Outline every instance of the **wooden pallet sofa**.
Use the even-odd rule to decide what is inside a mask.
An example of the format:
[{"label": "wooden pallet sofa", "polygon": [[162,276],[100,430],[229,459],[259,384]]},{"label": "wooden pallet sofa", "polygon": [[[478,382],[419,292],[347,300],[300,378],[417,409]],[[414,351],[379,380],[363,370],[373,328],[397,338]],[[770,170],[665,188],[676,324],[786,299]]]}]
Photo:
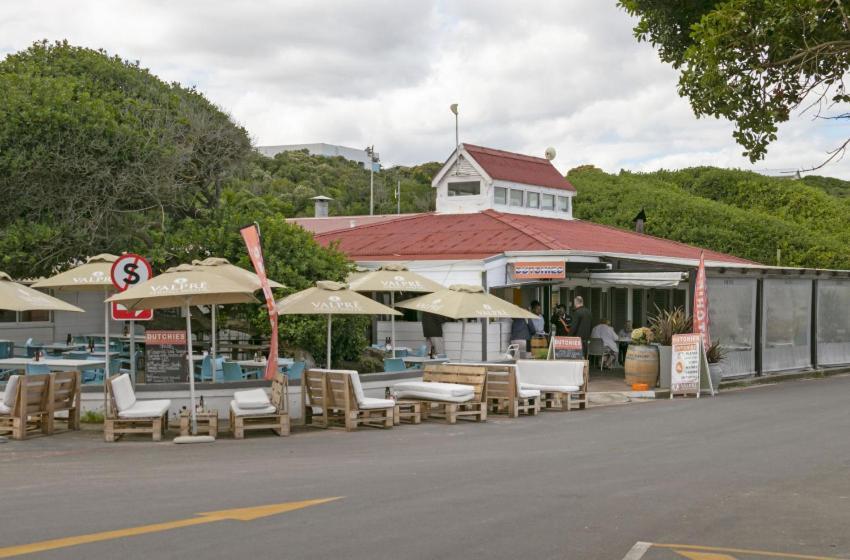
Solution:
[{"label": "wooden pallet sofa", "polygon": [[537,389],[525,389],[521,387],[516,365],[512,364],[487,364],[486,404],[490,413],[499,414],[505,414],[515,418],[522,414],[527,415],[536,415],[540,412],[541,392]]},{"label": "wooden pallet sofa", "polygon": [[136,399],[131,380],[128,374],[118,374],[108,378],[106,383],[107,399],[107,408],[104,420],[104,433],[105,441],[112,442],[126,434],[152,434],[152,441],[160,441],[168,428],[168,414],[171,403],[169,399],[140,401]]},{"label": "wooden pallet sofa", "polygon": [[480,365],[448,364],[429,364],[424,368],[422,381],[408,381],[397,383],[392,387],[399,405],[405,405],[409,403],[421,403],[421,419],[442,418],[449,424],[455,424],[458,419],[468,419],[478,421],[486,421],[487,409],[485,400],[487,379],[487,367]]},{"label": "wooden pallet sofa", "polygon": [[234,392],[234,397],[230,404],[229,416],[231,433],[235,439],[243,439],[247,430],[271,430],[281,437],[290,435],[290,419],[288,411],[288,377],[282,373],[277,373],[272,381],[270,392],[270,396],[261,388]]},{"label": "wooden pallet sofa", "polygon": [[[51,413],[48,419],[48,433],[53,433],[55,421],[67,421],[67,430],[80,430],[80,401],[81,373],[77,371],[51,372],[51,385],[48,396],[48,403]],[[57,416],[56,412],[66,412],[67,416],[63,417]]]},{"label": "wooden pallet sofa", "polygon": [[517,360],[516,365],[516,371],[520,387],[524,390],[537,390],[541,392],[540,405],[541,410],[569,410],[586,408],[587,400],[588,374],[588,360]]},{"label": "wooden pallet sofa", "polygon": [[0,433],[10,433],[12,438],[18,440],[23,440],[27,438],[29,432],[40,431],[45,435],[49,434],[50,425],[49,418],[51,414],[49,404],[50,374],[39,374],[35,375],[12,375],[8,380],[2,401],[0,401]]},{"label": "wooden pallet sofa", "polygon": [[315,370],[322,372],[326,378],[327,396],[327,409],[331,427],[337,422],[342,424],[346,431],[352,431],[360,425],[385,428],[393,428],[396,404],[394,400],[388,399],[366,397],[360,381],[358,372],[350,370]]}]

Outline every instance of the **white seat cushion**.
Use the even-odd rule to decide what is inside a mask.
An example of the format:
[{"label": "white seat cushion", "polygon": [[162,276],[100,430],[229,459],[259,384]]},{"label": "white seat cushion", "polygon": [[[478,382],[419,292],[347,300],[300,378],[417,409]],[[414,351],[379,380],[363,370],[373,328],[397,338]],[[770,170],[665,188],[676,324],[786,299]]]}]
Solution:
[{"label": "white seat cushion", "polygon": [[360,410],[369,410],[378,409],[391,408],[395,406],[395,400],[364,397],[362,401],[358,403]]},{"label": "white seat cushion", "polygon": [[234,392],[234,400],[240,409],[264,409],[270,407],[271,403],[265,391],[261,388],[239,391]]},{"label": "white seat cushion", "polygon": [[118,414],[119,418],[126,418],[130,419],[137,418],[154,418],[159,417],[167,413],[171,405],[171,400],[164,399],[158,400],[137,401],[129,408],[124,410],[120,410]]},{"label": "white seat cushion", "polygon": [[112,392],[115,403],[119,413],[132,408],[137,401],[134,393],[130,379],[128,374],[123,374],[112,381]]},{"label": "white seat cushion", "polygon": [[518,388],[518,396],[521,398],[533,398],[540,397],[540,390],[536,389],[528,389]]},{"label": "white seat cushion", "polygon": [[575,392],[580,390],[580,386],[568,385],[542,385],[538,384],[522,383],[521,387],[521,391],[529,390],[533,390],[549,392]]},{"label": "white seat cushion", "polygon": [[3,398],[2,403],[9,410],[9,414],[15,405],[18,384],[20,376],[18,375],[11,375],[8,379]]},{"label": "white seat cushion", "polygon": [[2,402],[0,402],[0,415],[6,415],[11,414],[12,409],[6,405]]},{"label": "white seat cushion", "polygon": [[407,381],[396,383],[392,388],[398,392],[405,392],[407,391],[420,392],[438,396],[455,397],[472,397],[474,394],[474,387],[467,385],[451,383],[416,381]]},{"label": "white seat cushion", "polygon": [[236,400],[231,400],[230,405],[231,409],[236,416],[251,416],[275,414],[277,410],[275,406],[269,405],[262,408],[241,408],[238,404]]}]

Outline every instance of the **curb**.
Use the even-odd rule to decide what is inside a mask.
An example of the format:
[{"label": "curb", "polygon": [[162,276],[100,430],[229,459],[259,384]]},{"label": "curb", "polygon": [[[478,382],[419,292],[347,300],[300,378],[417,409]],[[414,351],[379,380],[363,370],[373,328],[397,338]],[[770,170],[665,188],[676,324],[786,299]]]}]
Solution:
[{"label": "curb", "polygon": [[793,381],[807,379],[825,378],[850,373],[850,367],[841,367],[785,373],[767,374],[761,376],[721,382],[718,390],[722,390],[770,384],[787,381]]}]

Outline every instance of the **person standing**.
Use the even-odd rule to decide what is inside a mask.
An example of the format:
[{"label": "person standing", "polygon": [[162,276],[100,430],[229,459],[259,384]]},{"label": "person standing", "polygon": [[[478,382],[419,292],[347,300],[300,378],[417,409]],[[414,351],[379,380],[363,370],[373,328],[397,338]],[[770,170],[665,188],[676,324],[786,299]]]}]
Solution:
[{"label": "person standing", "polygon": [[566,306],[562,304],[558,304],[556,307],[555,312],[550,319],[551,329],[555,336],[564,337],[569,335],[570,331],[570,319],[567,315],[566,310]]},{"label": "person standing", "polygon": [[592,323],[593,321],[591,312],[588,308],[584,307],[582,296],[576,296],[574,299],[574,308],[572,330],[573,336],[581,338],[583,356],[587,359],[589,340],[591,336],[591,332],[593,327]]},{"label": "person standing", "polygon": [[443,317],[427,312],[422,312],[422,322],[423,334],[426,339],[428,346],[427,351],[429,357],[433,358],[444,353],[442,325],[445,321]]}]

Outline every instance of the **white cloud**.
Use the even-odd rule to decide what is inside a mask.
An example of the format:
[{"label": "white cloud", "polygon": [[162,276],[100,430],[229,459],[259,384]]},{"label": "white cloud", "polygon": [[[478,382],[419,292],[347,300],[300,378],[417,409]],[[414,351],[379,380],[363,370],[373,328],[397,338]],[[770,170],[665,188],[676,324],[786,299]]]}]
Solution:
[{"label": "white cloud", "polygon": [[[454,144],[454,123],[447,105],[461,103],[461,140],[538,155],[550,144],[558,150],[557,166],[563,170],[582,163],[593,163],[607,170],[671,168],[707,164],[776,171],[807,167],[821,161],[843,132],[833,123],[811,121],[806,115],[782,126],[766,160],[754,166],[741,156],[728,122],[695,118],[687,102],[676,95],[676,72],[659,61],[653,48],[633,40],[631,19],[610,0],[511,2],[504,0],[408,2],[368,0],[339,2],[291,1],[125,1],[119,2],[45,0],[0,3],[0,55],[19,50],[41,38],[64,39],[136,60],[163,78],[196,86],[246,127],[258,145],[323,141],[357,147],[375,143],[385,162],[407,164],[446,159]],[[849,158],[820,171],[825,174],[850,178]]]}]

